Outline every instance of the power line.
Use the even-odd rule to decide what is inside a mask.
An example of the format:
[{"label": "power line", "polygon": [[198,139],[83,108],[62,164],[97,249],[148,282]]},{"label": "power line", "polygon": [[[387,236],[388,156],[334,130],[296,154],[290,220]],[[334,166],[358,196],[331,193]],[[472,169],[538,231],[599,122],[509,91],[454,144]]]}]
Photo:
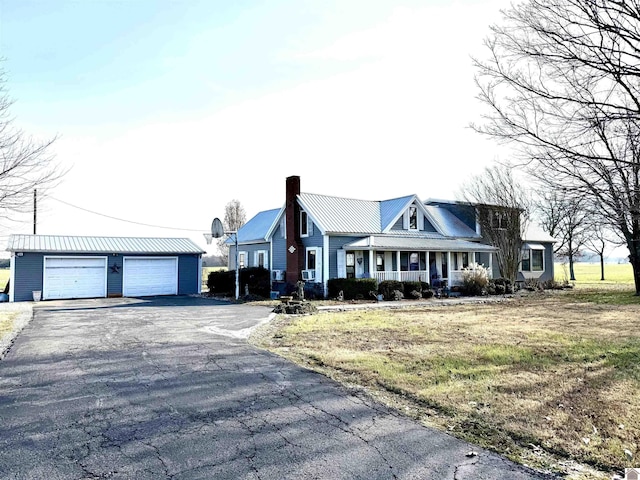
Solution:
[{"label": "power line", "polygon": [[204,229],[198,229],[182,228],[165,226],[149,224],[145,223],[121,218],[105,214],[84,208],[59,199],[54,197],[47,197],[66,205],[86,212],[92,214],[107,218],[114,220],[137,225],[148,227],[164,229],[186,231],[197,232],[202,233]]}]

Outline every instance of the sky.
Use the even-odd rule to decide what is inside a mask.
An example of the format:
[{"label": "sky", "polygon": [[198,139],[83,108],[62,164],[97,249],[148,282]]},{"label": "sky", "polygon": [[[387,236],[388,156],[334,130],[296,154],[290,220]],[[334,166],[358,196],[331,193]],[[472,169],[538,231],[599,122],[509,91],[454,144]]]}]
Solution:
[{"label": "sky", "polygon": [[[508,159],[509,151],[470,129],[469,124],[481,118],[471,56],[487,57],[482,43],[510,0],[55,0],[0,0],[0,54],[15,124],[37,141],[57,137],[50,151],[66,174],[60,183],[47,192],[39,192],[37,230],[38,234],[173,237],[189,237],[210,254],[216,250],[203,239],[214,217],[223,218],[225,204],[237,198],[250,219],[260,211],[283,206],[286,176],[299,175],[303,192],[379,201],[414,194],[421,198],[456,199],[464,182],[498,160]],[[11,233],[33,233],[33,215],[24,215],[0,226],[0,243]]]}]

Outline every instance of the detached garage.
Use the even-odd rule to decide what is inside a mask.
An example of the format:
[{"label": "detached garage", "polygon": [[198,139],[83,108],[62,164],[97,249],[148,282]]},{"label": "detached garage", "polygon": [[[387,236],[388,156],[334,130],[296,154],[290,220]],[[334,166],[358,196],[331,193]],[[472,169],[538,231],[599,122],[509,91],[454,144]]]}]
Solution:
[{"label": "detached garage", "polygon": [[183,295],[200,293],[202,264],[201,257],[204,251],[190,239],[182,238],[94,237],[32,235],[10,235],[7,250],[11,252],[10,301],[29,301],[39,297],[44,300],[59,299],[114,297],[135,297],[165,295]]}]

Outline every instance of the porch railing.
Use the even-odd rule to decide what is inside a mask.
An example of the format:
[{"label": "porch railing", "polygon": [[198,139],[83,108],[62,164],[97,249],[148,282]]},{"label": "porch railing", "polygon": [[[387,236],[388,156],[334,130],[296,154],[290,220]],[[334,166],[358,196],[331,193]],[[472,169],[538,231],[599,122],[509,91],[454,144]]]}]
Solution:
[{"label": "porch railing", "polygon": [[374,277],[378,283],[388,280],[403,281],[416,281],[429,282],[429,271],[379,271],[374,273]]},{"label": "porch railing", "polygon": [[[386,280],[407,281],[419,281],[432,283],[428,271],[378,271],[380,272],[375,272],[373,276],[377,281],[379,283]],[[458,286],[462,284],[462,272],[458,270],[459,271],[450,271],[448,280],[446,277],[446,279],[449,286]]]}]

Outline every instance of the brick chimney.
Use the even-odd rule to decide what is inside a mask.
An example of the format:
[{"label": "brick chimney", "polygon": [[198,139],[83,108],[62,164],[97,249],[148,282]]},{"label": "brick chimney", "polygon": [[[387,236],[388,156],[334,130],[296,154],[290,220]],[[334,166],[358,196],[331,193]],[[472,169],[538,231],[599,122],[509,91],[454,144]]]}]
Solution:
[{"label": "brick chimney", "polygon": [[285,206],[287,251],[286,254],[286,278],[287,282],[294,283],[301,279],[301,271],[304,266],[304,249],[300,237],[300,208],[297,201],[297,197],[300,193],[300,176],[291,176],[286,178],[286,202]]}]

